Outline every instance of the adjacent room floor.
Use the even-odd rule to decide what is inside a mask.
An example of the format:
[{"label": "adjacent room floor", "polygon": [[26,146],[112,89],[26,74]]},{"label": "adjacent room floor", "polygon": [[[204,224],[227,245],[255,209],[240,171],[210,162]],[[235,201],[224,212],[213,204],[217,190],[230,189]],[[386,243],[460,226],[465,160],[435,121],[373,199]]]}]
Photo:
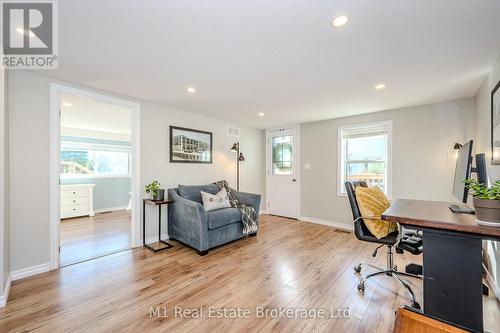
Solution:
[{"label": "adjacent room floor", "polygon": [[[258,331],[271,332],[392,332],[396,308],[410,303],[410,298],[403,287],[389,277],[377,278],[367,282],[364,296],[356,290],[358,277],[353,274],[353,266],[362,260],[384,266],[385,254],[382,250],[376,259],[370,257],[375,245],[358,241],[353,234],[338,231],[330,227],[263,215],[258,236],[237,241],[209,252],[207,256],[201,257],[192,249],[176,242],[174,248],[155,254],[144,248],[132,249],[17,281],[12,284],[7,306],[0,310],[0,332],[36,331],[51,332],[250,332]],[[268,309],[322,309],[329,315],[333,309],[334,317],[327,319],[287,319],[274,312],[260,318],[255,317],[257,307]],[[500,305],[492,298],[484,298],[485,328],[491,332],[499,332]],[[248,318],[209,318],[209,307],[216,309],[249,309],[252,315]],[[396,256],[395,261],[399,268],[410,262],[419,262],[421,258],[407,254]],[[421,303],[421,281],[412,279],[411,283]],[[348,317],[335,317],[338,309],[347,310]]]},{"label": "adjacent room floor", "polygon": [[61,266],[64,266],[119,251],[129,249],[131,245],[131,224],[130,211],[122,210],[105,213],[97,214],[93,217],[84,217],[65,219],[61,220],[60,229],[61,249],[60,262]]}]

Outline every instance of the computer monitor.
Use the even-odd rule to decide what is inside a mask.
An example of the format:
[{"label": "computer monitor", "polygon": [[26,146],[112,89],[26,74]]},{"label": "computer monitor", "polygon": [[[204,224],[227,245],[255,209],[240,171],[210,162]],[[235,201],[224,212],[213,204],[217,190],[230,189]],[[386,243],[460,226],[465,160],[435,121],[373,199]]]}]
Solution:
[{"label": "computer monitor", "polygon": [[[486,161],[485,154],[476,154],[475,157],[476,167],[472,168],[472,153],[473,141],[471,140],[462,146],[458,153],[456,164],[455,175],[453,190],[453,195],[463,203],[467,203],[468,195],[468,190],[465,186],[465,181],[471,178],[473,172],[477,173],[477,178],[478,182],[483,184],[488,185],[488,180],[486,168]],[[456,213],[466,213],[473,214],[474,210],[467,207],[467,205],[461,205],[451,204],[450,209]]]},{"label": "computer monitor", "polygon": [[477,178],[478,182],[484,184],[488,186],[488,181],[486,165],[486,158],[484,153],[480,154],[476,154],[475,157],[475,161],[476,167],[471,169],[471,172],[476,172],[477,174]]},{"label": "computer monitor", "polygon": [[458,152],[456,164],[454,181],[453,190],[453,195],[459,200],[464,203],[467,203],[468,194],[468,190],[465,186],[465,180],[470,179],[472,162],[472,152],[473,142],[474,141],[470,140],[462,146]]}]

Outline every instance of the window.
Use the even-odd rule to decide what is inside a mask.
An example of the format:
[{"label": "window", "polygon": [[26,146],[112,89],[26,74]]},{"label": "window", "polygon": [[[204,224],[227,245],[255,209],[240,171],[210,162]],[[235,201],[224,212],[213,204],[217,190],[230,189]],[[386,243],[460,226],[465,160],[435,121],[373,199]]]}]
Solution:
[{"label": "window", "polygon": [[61,161],[61,176],[67,178],[115,177],[120,176],[130,176],[131,155],[129,146],[116,145],[107,145],[72,142],[63,142],[61,144],[61,151],[60,155]]},{"label": "window", "polygon": [[355,126],[343,127],[339,128],[339,165],[339,194],[346,194],[344,182],[353,180],[364,181],[370,186],[379,186],[390,197],[390,153],[392,126],[392,122],[377,123]]},{"label": "window", "polygon": [[272,169],[273,175],[291,175],[293,172],[292,165],[292,161],[293,156],[292,151],[293,147],[292,138],[293,138],[290,134],[285,136],[273,137],[272,140]]}]

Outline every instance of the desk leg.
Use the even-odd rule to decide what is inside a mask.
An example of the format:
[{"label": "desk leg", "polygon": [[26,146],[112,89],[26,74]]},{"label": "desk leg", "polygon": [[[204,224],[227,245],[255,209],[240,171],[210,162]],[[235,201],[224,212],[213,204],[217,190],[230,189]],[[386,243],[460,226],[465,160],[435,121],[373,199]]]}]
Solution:
[{"label": "desk leg", "polygon": [[474,332],[482,332],[483,328],[481,250],[482,246],[481,239],[444,231],[432,231],[426,230],[423,234],[424,257],[424,313],[433,317],[456,324]]}]

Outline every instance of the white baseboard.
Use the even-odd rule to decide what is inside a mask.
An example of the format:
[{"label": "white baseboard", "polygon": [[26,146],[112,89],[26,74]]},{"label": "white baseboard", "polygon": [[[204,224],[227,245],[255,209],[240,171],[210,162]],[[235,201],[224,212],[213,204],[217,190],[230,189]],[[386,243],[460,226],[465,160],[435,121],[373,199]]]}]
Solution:
[{"label": "white baseboard", "polygon": [[314,223],[328,226],[336,228],[344,231],[353,232],[354,228],[353,224],[348,224],[336,222],[325,220],[309,217],[304,216],[300,216],[299,219],[300,221]]},{"label": "white baseboard", "polygon": [[108,208],[94,209],[94,212],[97,214],[107,212],[109,212],[121,210],[126,210],[127,206],[121,206],[119,207],[112,207]]},{"label": "white baseboard", "polygon": [[3,289],[3,293],[4,294],[0,295],[0,308],[5,306],[7,302],[11,284],[12,280],[12,276],[13,275],[9,274],[7,280]]},{"label": "white baseboard", "polygon": [[27,277],[46,272],[50,270],[50,263],[46,263],[44,264],[38,265],[18,270],[14,271],[11,272],[12,280],[13,281],[14,281]]},{"label": "white baseboard", "polygon": [[486,279],[490,288],[493,292],[498,301],[500,301],[500,288],[499,286],[495,284],[494,280],[490,273],[487,269],[483,262],[483,268],[486,273]]},{"label": "white baseboard", "polygon": [[264,214],[262,215],[266,215],[269,213],[265,210],[260,210],[259,213],[259,215]]}]

